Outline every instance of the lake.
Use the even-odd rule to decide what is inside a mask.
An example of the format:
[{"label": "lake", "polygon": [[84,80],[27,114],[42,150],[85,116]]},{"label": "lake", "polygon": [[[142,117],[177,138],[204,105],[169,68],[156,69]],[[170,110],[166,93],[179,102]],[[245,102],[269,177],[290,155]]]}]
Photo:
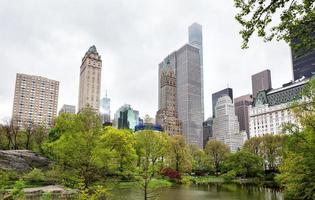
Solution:
[{"label": "lake", "polygon": [[[152,193],[152,196],[157,196],[159,197],[156,199],[163,200],[210,200],[208,199],[215,200],[283,200],[283,194],[273,189],[253,186],[247,186],[238,184],[230,183],[232,184],[224,183],[211,183],[209,184],[201,184],[197,185],[195,184],[179,186],[173,186],[169,188],[165,188],[157,193]],[[122,200],[134,200],[143,199],[143,194],[141,191],[128,189],[120,189],[120,190],[113,192],[113,199]]]}]

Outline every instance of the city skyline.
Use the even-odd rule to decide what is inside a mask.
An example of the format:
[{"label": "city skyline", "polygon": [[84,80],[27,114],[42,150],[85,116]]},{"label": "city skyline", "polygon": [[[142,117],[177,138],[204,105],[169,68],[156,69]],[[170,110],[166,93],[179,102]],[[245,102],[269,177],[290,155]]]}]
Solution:
[{"label": "city skyline", "polygon": [[[193,3],[173,1],[168,9],[164,7],[163,1],[150,4],[140,1],[147,10],[143,13],[149,17],[144,19],[137,14],[135,4],[123,3],[122,9],[109,15],[109,19],[98,19],[103,15],[101,11],[113,8],[115,3],[106,3],[96,6],[88,5],[88,9],[96,12],[81,12],[86,7],[79,3],[72,17],[61,20],[68,12],[64,9],[57,10],[57,3],[40,3],[40,9],[33,8],[25,4],[22,11],[2,1],[1,8],[7,8],[2,11],[0,22],[4,25],[3,32],[1,54],[2,66],[6,71],[0,75],[0,121],[5,117],[10,117],[13,104],[14,84],[16,73],[23,73],[43,76],[60,82],[59,100],[58,110],[65,104],[77,105],[79,78],[78,68],[83,54],[89,46],[96,45],[103,61],[101,95],[102,97],[107,89],[111,96],[113,110],[117,110],[119,106],[125,103],[131,104],[143,116],[147,114],[154,116],[157,109],[157,65],[164,56],[183,45],[187,40],[187,27],[195,21],[203,26],[203,53],[205,112],[205,119],[211,115],[211,94],[229,85],[233,90],[235,96],[240,96],[251,92],[251,75],[268,68],[272,73],[273,88],[277,88],[292,79],[292,67],[289,47],[282,42],[263,43],[254,38],[250,44],[250,50],[240,50],[241,38],[238,33],[239,27],[234,19],[232,3],[223,3],[199,2]],[[122,22],[127,14],[130,18],[127,24],[115,25],[109,30],[103,27],[109,27],[111,20],[120,15],[120,11],[126,13],[123,17],[118,17],[116,23]],[[223,26],[211,19],[214,15],[209,12],[209,8],[219,15],[225,16]],[[53,8],[49,12],[56,12],[55,19],[41,11],[49,8]],[[171,12],[173,8],[181,4],[182,11]],[[155,19],[162,10],[167,14]],[[71,5],[71,3],[58,2],[66,7]],[[19,20],[20,25],[12,24],[12,20]],[[185,17],[181,16],[180,12],[190,12]],[[169,21],[169,15],[175,18]],[[127,29],[129,34],[124,34]],[[177,20],[182,17],[181,22]],[[98,24],[92,22],[97,20]],[[225,37],[220,37],[223,33]],[[135,47],[139,50],[134,51]]]}]

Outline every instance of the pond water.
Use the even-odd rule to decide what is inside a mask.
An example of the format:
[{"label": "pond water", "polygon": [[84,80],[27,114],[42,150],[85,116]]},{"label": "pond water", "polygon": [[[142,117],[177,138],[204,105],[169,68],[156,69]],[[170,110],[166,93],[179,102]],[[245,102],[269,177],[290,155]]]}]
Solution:
[{"label": "pond water", "polygon": [[[208,184],[201,184],[197,185],[193,184],[188,186],[174,186],[169,188],[165,188],[160,191],[149,194],[156,197],[160,200],[210,200],[208,199],[215,200],[283,200],[283,196],[282,193],[273,189],[266,188],[253,186],[248,186],[236,184],[218,183],[212,183]],[[123,199],[134,200],[143,199],[143,194],[141,191],[134,189],[135,190],[127,189],[121,189],[114,192],[113,197],[118,200]]]}]

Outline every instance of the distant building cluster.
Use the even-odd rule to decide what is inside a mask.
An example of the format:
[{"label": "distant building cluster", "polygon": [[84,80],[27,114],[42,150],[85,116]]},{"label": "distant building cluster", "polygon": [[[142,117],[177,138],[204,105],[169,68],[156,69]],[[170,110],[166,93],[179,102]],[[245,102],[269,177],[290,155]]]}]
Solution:
[{"label": "distant building cluster", "polygon": [[[188,29],[188,43],[165,57],[158,65],[158,108],[155,119],[147,116],[142,120],[139,116],[139,111],[134,109],[128,104],[121,106],[115,113],[111,120],[111,100],[106,93],[105,97],[101,98],[101,84],[102,62],[101,56],[94,45],[90,47],[81,60],[78,105],[72,105],[64,104],[58,114],[67,113],[75,114],[88,106],[99,114],[103,125],[111,125],[120,129],[128,129],[133,131],[148,130],[164,131],[171,135],[182,134],[188,143],[204,148],[209,140],[218,140],[228,145],[231,151],[237,151],[242,147],[246,139],[256,136],[261,136],[265,134],[276,134],[281,133],[283,124],[289,122],[298,123],[290,109],[292,101],[302,101],[301,92],[306,84],[315,73],[315,50],[297,52],[292,50],[292,68],[293,80],[276,89],[272,89],[271,71],[267,69],[251,76],[252,93],[233,98],[233,88],[224,88],[212,94],[212,116],[204,120],[203,46],[202,26],[194,22]],[[13,125],[20,128],[29,128],[34,125],[43,125],[49,128],[53,126],[57,111],[59,88],[59,82],[44,77],[17,73],[16,77],[15,90],[13,103],[12,120]]]}]

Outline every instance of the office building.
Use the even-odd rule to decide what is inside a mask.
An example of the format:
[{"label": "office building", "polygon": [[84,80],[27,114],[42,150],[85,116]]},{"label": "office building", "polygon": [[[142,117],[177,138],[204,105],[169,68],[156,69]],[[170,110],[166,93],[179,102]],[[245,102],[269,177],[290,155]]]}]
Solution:
[{"label": "office building", "polygon": [[137,124],[138,126],[139,122],[139,112],[131,108],[131,106],[127,104],[126,104],[122,106],[116,111],[114,119],[114,126],[119,129],[129,129],[134,131]]},{"label": "office building", "polygon": [[219,98],[223,96],[227,96],[226,95],[230,97],[233,101],[233,92],[232,88],[226,88],[224,89],[219,91],[212,94],[212,107],[213,117],[215,117],[215,107]]},{"label": "office building", "polygon": [[107,97],[107,91],[105,97],[103,97],[100,101],[100,111],[102,122],[103,124],[111,122],[111,118],[110,103],[110,98]]},{"label": "office building", "polygon": [[176,68],[177,102],[177,108],[178,116],[182,123],[182,131],[185,138],[188,144],[195,144],[202,148],[203,146],[203,133],[202,124],[204,120],[202,105],[203,100],[202,91],[202,74],[200,64],[200,50],[196,47],[186,43],[183,47],[176,51]]},{"label": "office building", "polygon": [[156,117],[156,123],[161,125],[162,129],[170,135],[176,135],[182,133],[182,124],[178,118],[176,96],[176,76],[175,72],[176,68],[176,51],[165,58],[159,65],[159,87],[158,89],[159,99],[158,103],[159,107]]},{"label": "office building", "polygon": [[295,82],[291,82],[290,84],[286,84],[282,87],[277,89],[269,90],[264,90],[259,92],[252,106],[249,106],[249,120],[250,136],[260,136],[266,134],[277,134],[282,133],[282,125],[289,122],[296,124],[298,123],[293,114],[291,110],[291,102],[301,100],[301,93],[305,85],[308,81],[308,79],[304,79],[306,80]]},{"label": "office building", "polygon": [[12,115],[13,125],[22,128],[29,128],[34,125],[43,125],[49,127],[53,127],[53,120],[56,116],[57,112],[58,99],[59,87],[59,82],[54,80],[49,79],[44,77],[31,75],[21,74],[17,74],[16,79],[14,99],[13,110]]},{"label": "office building", "polygon": [[264,90],[268,90],[272,88],[271,77],[271,73],[269,69],[265,70],[256,74],[252,75],[251,80],[252,78],[252,92],[253,98],[256,98],[258,92]]},{"label": "office building", "polygon": [[95,46],[93,44],[88,50],[85,55],[82,59],[82,63],[80,69],[79,95],[79,103],[78,107],[79,113],[84,107],[89,106],[97,112],[99,112],[100,106],[100,96],[101,82],[101,78],[102,62],[101,57],[97,51]]},{"label": "office building", "polygon": [[[313,47],[306,47],[304,46],[297,49],[295,49],[291,47],[292,63],[293,75],[293,80],[296,80],[304,78],[307,79],[311,78],[315,73],[315,48]],[[292,45],[300,45],[298,39],[294,39],[293,41],[292,39]],[[315,39],[315,33],[314,31],[311,35],[313,40]],[[304,28],[308,28],[310,27],[306,27]]]},{"label": "office building", "polygon": [[219,98],[215,107],[215,116],[216,116],[213,120],[212,132],[213,136],[209,139],[213,139],[218,140],[224,143],[229,146],[229,147],[232,153],[238,150],[243,146],[246,136],[240,134],[239,127],[239,123],[236,115],[235,114],[235,110],[233,102],[232,104],[232,99],[228,96],[226,95]]},{"label": "office building", "polygon": [[59,115],[61,115],[63,113],[68,113],[75,114],[76,113],[75,106],[74,105],[70,105],[64,104],[60,110],[59,111]]},{"label": "office building", "polygon": [[205,121],[203,123],[203,147],[204,149],[206,145],[209,140],[209,138],[213,137],[212,136],[212,133],[213,119],[214,118],[210,117]]},{"label": "office building", "polygon": [[248,108],[252,103],[252,95],[248,94],[249,95],[244,95],[236,98],[234,99],[235,113],[238,118],[239,123],[240,127],[239,131],[245,131],[248,139],[250,138],[249,131],[249,123]]}]

